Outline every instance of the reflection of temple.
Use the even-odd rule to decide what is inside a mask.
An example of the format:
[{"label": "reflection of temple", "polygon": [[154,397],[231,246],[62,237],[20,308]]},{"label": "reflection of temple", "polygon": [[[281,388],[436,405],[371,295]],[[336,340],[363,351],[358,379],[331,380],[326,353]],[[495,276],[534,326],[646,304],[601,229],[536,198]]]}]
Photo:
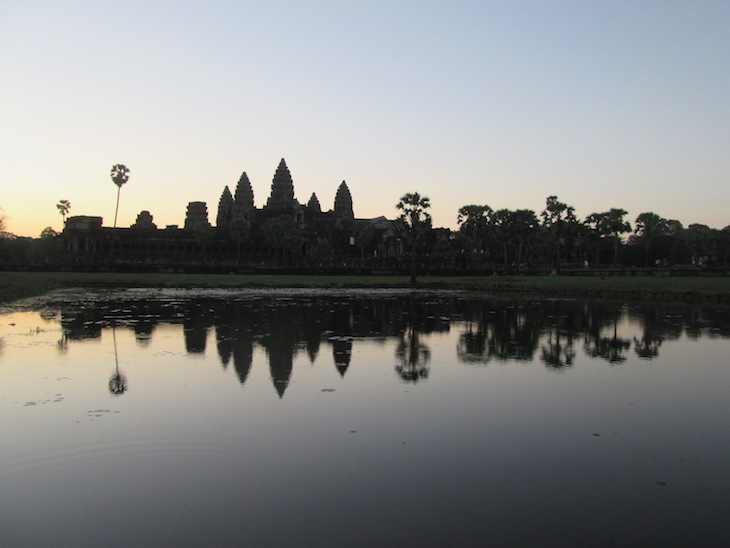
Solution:
[{"label": "reflection of temple", "polygon": [[[283,158],[274,173],[269,197],[262,208],[255,208],[253,187],[246,173],[242,173],[233,193],[225,186],[218,202],[214,228],[207,234],[198,227],[213,225],[206,202],[194,201],[188,203],[183,226],[174,225],[158,228],[149,211],[141,211],[132,227],[112,229],[103,227],[101,217],[77,216],[68,218],[63,234],[66,250],[75,262],[92,263],[113,257],[117,263],[159,265],[169,263],[193,264],[201,260],[210,266],[244,258],[244,263],[276,258],[276,249],[263,225],[282,216],[295,227],[301,240],[295,251],[305,257],[317,243],[325,242],[335,255],[394,256],[403,253],[396,225],[383,217],[355,220],[352,197],[345,180],[337,188],[332,209],[324,212],[315,193],[304,205],[295,198],[293,179]],[[246,227],[241,235],[236,235],[241,223]],[[232,223],[235,219],[239,223],[236,229]]]},{"label": "reflection of temple", "polygon": [[[459,331],[455,352],[459,362],[471,364],[486,364],[492,361],[541,361],[551,369],[564,369],[575,365],[576,350],[582,345],[585,356],[615,363],[626,361],[631,345],[636,356],[647,359],[657,358],[662,343],[688,334],[693,337],[730,337],[730,311],[694,307],[665,309],[654,306],[626,306],[594,303],[590,305],[568,301],[467,300],[454,297],[421,299],[406,294],[387,298],[341,297],[319,295],[281,300],[273,296],[236,299],[188,299],[93,302],[61,307],[62,334],[58,352],[66,352],[68,346],[127,328],[133,332],[138,346],[149,346],[158,323],[181,325],[185,352],[192,356],[205,354],[208,335],[214,327],[216,351],[223,369],[232,368],[238,383],[245,384],[253,366],[255,347],[263,349],[267,357],[270,378],[277,395],[283,397],[291,381],[295,359],[301,352],[313,363],[319,359],[331,360],[342,378],[353,365],[353,348],[362,340],[394,342],[396,373],[405,382],[414,383],[429,376],[430,351],[426,337],[432,333],[446,333],[457,324]],[[637,325],[630,336],[620,335],[618,326],[628,318]]]}]

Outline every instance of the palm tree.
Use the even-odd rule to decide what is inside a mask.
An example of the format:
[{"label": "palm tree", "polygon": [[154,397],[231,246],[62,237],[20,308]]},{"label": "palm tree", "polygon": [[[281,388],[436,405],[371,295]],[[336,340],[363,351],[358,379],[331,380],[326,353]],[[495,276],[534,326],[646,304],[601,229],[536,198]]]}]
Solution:
[{"label": "palm tree", "polygon": [[66,216],[71,209],[71,205],[70,201],[64,199],[60,200],[56,206],[63,218],[63,223],[65,228],[66,220]]},{"label": "palm tree", "polygon": [[114,184],[118,187],[118,191],[115,212],[114,224],[114,228],[116,228],[119,200],[121,188],[129,179],[129,169],[125,166],[121,164],[117,164],[112,167],[111,173],[111,177]]},{"label": "palm tree", "polygon": [[[114,184],[118,187],[118,191],[115,211],[114,224],[113,229],[115,233],[118,211],[119,202],[121,187],[129,180],[129,170],[124,164],[115,164],[111,170],[111,177]],[[113,254],[113,239],[111,250]]]},{"label": "palm tree", "polygon": [[610,234],[613,238],[614,250],[614,265],[618,266],[618,253],[619,245],[622,233],[626,233],[631,231],[630,223],[624,220],[624,216],[627,215],[627,211],[619,208],[611,208],[606,217],[606,232]]},{"label": "palm tree", "polygon": [[650,252],[652,244],[662,235],[666,233],[667,229],[667,220],[652,212],[645,212],[638,215],[635,221],[635,226],[634,233],[643,241],[645,249],[645,266],[648,266],[649,262]]},{"label": "palm tree", "polygon": [[493,211],[491,207],[487,205],[467,205],[459,208],[457,220],[459,227],[459,231],[467,237],[479,254],[482,254],[492,221]]},{"label": "palm tree", "polygon": [[547,198],[545,208],[541,213],[543,220],[543,226],[551,232],[555,245],[555,260],[556,272],[560,272],[560,247],[563,241],[566,225],[575,222],[574,208],[558,200],[557,196],[553,195]]},{"label": "palm tree", "polygon": [[410,280],[411,284],[416,284],[416,264],[417,244],[426,229],[430,228],[431,220],[431,216],[426,210],[430,208],[430,199],[417,193],[407,193],[401,197],[399,201],[396,205],[396,209],[402,212],[398,219],[405,228],[411,243],[411,276]]}]

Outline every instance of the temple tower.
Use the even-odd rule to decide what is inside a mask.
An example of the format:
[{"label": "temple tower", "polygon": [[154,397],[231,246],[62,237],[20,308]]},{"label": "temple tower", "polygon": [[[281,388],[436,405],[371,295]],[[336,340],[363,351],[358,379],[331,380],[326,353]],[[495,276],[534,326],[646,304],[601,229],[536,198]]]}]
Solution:
[{"label": "temple tower", "polygon": [[246,215],[254,209],[254,195],[252,186],[246,172],[243,172],[236,186],[234,198],[235,210]]},{"label": "temple tower", "polygon": [[266,204],[265,208],[280,209],[286,209],[291,207],[295,204],[294,195],[293,182],[288,168],[283,158],[275,172],[271,187],[271,194]]},{"label": "temple tower", "polygon": [[216,222],[216,227],[227,229],[233,217],[234,209],[234,200],[228,186],[226,186],[219,200]]},{"label": "temple tower", "polygon": [[313,212],[317,213],[321,213],[321,206],[319,201],[316,195],[316,193],[313,193],[309,200],[307,204],[307,207]]},{"label": "temple tower", "polygon": [[157,229],[156,225],[153,221],[153,217],[148,210],[142,210],[138,215],[135,222],[131,228],[144,229],[152,230]]},{"label": "temple tower", "polygon": [[334,209],[335,214],[344,218],[354,219],[352,200],[350,192],[344,180],[339,187],[335,196]]},{"label": "temple tower", "polygon": [[184,229],[192,229],[201,222],[208,223],[208,217],[207,204],[204,202],[190,202],[187,207],[186,217],[184,227]]}]

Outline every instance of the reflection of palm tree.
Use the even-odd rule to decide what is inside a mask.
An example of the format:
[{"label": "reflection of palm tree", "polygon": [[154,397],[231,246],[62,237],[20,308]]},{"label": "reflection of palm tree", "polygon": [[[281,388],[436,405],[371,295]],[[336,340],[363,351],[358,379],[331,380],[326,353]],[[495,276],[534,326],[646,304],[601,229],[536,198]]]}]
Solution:
[{"label": "reflection of palm tree", "polygon": [[68,333],[63,328],[62,331],[61,338],[57,342],[57,349],[60,354],[65,354],[68,350]]},{"label": "reflection of palm tree", "polygon": [[416,384],[419,380],[428,378],[429,374],[429,365],[431,354],[430,350],[427,345],[420,342],[418,333],[411,324],[408,329],[401,337],[396,348],[395,355],[399,362],[395,369],[403,381],[410,382]]},{"label": "reflection of palm tree", "polygon": [[457,356],[460,361],[467,363],[487,363],[490,359],[486,346],[486,334],[479,329],[475,332],[470,324],[468,331],[461,334],[457,346]]},{"label": "reflection of palm tree", "polygon": [[[542,347],[542,359],[547,366],[554,368],[562,368],[572,366],[575,355],[571,338],[566,342],[562,342],[559,331],[556,329],[550,332],[548,339]],[[555,338],[552,337],[555,333]]]},{"label": "reflection of palm tree", "polygon": [[612,337],[601,337],[599,332],[600,326],[599,322],[595,322],[595,327],[586,334],[584,349],[588,355],[595,358],[598,357],[605,359],[611,363],[620,363],[626,361],[625,352],[629,349],[631,342],[617,336],[617,327],[618,317],[614,316]]},{"label": "reflection of palm tree", "polygon": [[127,391],[128,387],[126,376],[119,371],[117,346],[116,339],[115,327],[113,324],[112,328],[115,359],[115,372],[111,377],[108,384],[109,391],[114,395],[122,395]]},{"label": "reflection of palm tree", "polygon": [[658,357],[658,349],[662,342],[662,338],[654,338],[650,333],[646,333],[640,338],[634,337],[634,349],[636,354],[641,358],[648,359],[652,359]]},{"label": "reflection of palm tree", "polygon": [[648,359],[652,359],[658,356],[659,347],[664,340],[668,330],[666,325],[662,326],[660,310],[655,307],[644,307],[639,311],[643,327],[643,331],[641,337],[634,337],[634,349],[636,354],[641,358]]}]

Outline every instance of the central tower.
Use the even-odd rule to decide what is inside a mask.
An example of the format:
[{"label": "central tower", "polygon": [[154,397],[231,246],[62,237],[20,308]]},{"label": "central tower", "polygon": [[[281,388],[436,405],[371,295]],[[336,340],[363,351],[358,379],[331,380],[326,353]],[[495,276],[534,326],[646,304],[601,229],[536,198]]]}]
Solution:
[{"label": "central tower", "polygon": [[274,175],[271,187],[271,193],[268,199],[265,207],[273,209],[285,209],[290,208],[295,204],[293,182],[288,168],[283,157],[278,166]]}]

